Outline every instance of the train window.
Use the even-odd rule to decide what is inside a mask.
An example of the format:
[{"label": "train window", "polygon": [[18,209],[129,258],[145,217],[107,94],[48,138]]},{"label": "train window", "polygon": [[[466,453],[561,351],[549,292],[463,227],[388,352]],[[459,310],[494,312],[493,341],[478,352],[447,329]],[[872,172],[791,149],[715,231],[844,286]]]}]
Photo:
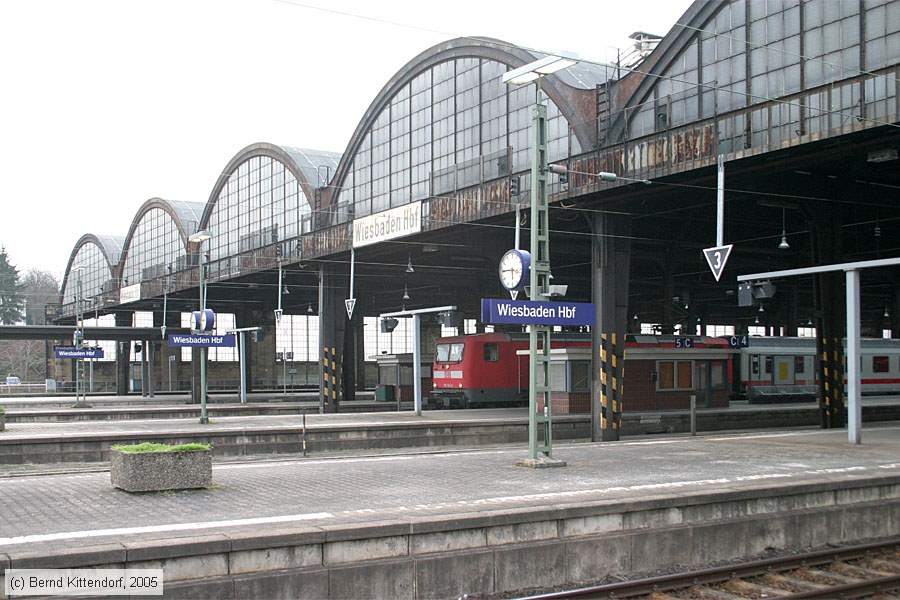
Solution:
[{"label": "train window", "polygon": [[759,374],[759,355],[753,355],[751,356],[752,366],[752,372],[755,376]]},{"label": "train window", "polygon": [[495,362],[499,360],[499,345],[496,343],[486,343],[483,349],[483,353],[484,361],[489,362]]},{"label": "train window", "polygon": [[464,351],[464,343],[454,343],[450,345],[449,362],[461,362],[463,357]]},{"label": "train window", "polygon": [[805,356],[795,356],[794,361],[795,362],[794,369],[795,373],[802,373],[805,371],[804,362]]},{"label": "train window", "polygon": [[449,358],[449,354],[450,344],[439,344],[436,346],[435,357],[435,362],[447,362]]},{"label": "train window", "polygon": [[464,343],[453,343],[451,344],[437,344],[435,354],[435,362],[461,362],[464,351]]},{"label": "train window", "polygon": [[884,373],[889,372],[889,356],[872,356],[872,373]]},{"label": "train window", "polygon": [[772,356],[766,356],[764,366],[764,374],[769,375],[772,373],[773,360]]}]

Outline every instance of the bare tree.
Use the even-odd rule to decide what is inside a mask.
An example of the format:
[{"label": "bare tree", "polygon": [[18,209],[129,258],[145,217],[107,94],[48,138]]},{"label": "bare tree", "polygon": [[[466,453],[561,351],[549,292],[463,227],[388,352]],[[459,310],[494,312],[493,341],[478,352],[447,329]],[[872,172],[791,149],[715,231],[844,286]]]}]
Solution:
[{"label": "bare tree", "polygon": [[0,376],[13,375],[18,376],[22,381],[33,382],[42,381],[46,376],[45,342],[40,340],[2,340],[0,344]]},{"label": "bare tree", "polygon": [[41,325],[46,324],[45,315],[45,306],[49,304],[55,304],[59,302],[60,284],[54,276],[46,271],[35,269],[30,269],[21,280],[27,301],[26,316],[26,324],[33,325]]},{"label": "bare tree", "polygon": [[[22,381],[35,382],[43,380],[46,376],[46,343],[40,340],[0,340],[0,377],[11,375],[18,376]],[[17,283],[19,296],[23,299],[21,306],[25,317],[25,325],[45,325],[45,305],[59,302],[59,283],[49,272],[31,269]]]}]

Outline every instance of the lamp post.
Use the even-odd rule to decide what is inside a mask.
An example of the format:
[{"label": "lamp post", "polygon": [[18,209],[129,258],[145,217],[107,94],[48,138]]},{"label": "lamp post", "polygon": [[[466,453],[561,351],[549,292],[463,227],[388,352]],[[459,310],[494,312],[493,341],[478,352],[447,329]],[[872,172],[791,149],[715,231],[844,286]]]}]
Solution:
[{"label": "lamp post", "polygon": [[[530,251],[532,258],[530,273],[530,297],[532,301],[548,299],[550,294],[549,218],[547,183],[548,164],[547,149],[547,108],[542,102],[541,78],[577,63],[577,56],[565,53],[547,56],[505,73],[502,77],[502,82],[512,86],[536,82],[536,93],[532,123],[533,134],[531,176],[531,216]],[[550,388],[550,326],[533,324],[528,327],[530,332],[529,357],[530,361],[529,384],[529,457],[525,466],[564,466],[565,462],[552,460],[552,412]],[[544,400],[543,414],[538,414],[537,403],[539,393]],[[538,444],[538,427],[543,430],[543,444]],[[539,450],[543,456],[538,457]]]},{"label": "lamp post", "polygon": [[[73,345],[77,351],[84,347],[83,341],[84,337],[83,325],[83,297],[81,273],[83,269],[82,265],[77,265],[71,269],[76,273],[76,328],[73,341]],[[82,399],[82,387],[84,386],[83,359],[77,357],[75,366],[76,384],[76,402],[73,408],[81,408],[86,407],[86,398]]]},{"label": "lamp post", "polygon": [[[283,314],[282,302],[283,288],[283,281],[282,262],[279,255],[278,262],[278,280],[277,291],[278,305],[274,312],[276,324],[276,328],[280,329],[280,325]],[[282,355],[283,377],[283,394],[286,395],[287,391],[287,369],[286,365],[287,361],[287,350],[283,345]],[[285,338],[292,339],[292,336],[285,336]],[[276,377],[276,385],[277,383],[277,375]]]},{"label": "lamp post", "polygon": [[[203,314],[206,309],[206,292],[204,278],[203,243],[212,238],[212,233],[208,230],[199,230],[188,238],[189,242],[198,244],[199,260],[200,313]],[[200,424],[208,424],[207,407],[207,376],[206,372],[207,352],[207,347],[202,346],[200,350],[201,408]]]}]

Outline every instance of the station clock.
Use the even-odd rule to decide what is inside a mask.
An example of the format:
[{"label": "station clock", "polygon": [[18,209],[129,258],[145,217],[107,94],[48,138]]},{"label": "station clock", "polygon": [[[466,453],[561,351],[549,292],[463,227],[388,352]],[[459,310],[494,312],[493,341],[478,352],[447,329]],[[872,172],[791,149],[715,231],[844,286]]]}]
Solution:
[{"label": "station clock", "polygon": [[526,286],[530,280],[531,256],[528,251],[517,249],[510,249],[501,258],[499,264],[499,276],[501,284],[508,290],[520,290]]}]

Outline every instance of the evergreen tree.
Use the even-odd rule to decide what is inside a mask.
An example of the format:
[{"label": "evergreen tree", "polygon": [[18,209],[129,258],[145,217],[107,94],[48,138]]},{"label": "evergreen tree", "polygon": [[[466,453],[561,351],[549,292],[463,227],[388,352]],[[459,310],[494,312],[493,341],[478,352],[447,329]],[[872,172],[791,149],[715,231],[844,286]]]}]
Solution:
[{"label": "evergreen tree", "polygon": [[21,322],[24,317],[23,307],[25,303],[24,286],[19,280],[18,269],[9,263],[5,247],[0,246],[0,324],[7,325],[13,325]]}]

